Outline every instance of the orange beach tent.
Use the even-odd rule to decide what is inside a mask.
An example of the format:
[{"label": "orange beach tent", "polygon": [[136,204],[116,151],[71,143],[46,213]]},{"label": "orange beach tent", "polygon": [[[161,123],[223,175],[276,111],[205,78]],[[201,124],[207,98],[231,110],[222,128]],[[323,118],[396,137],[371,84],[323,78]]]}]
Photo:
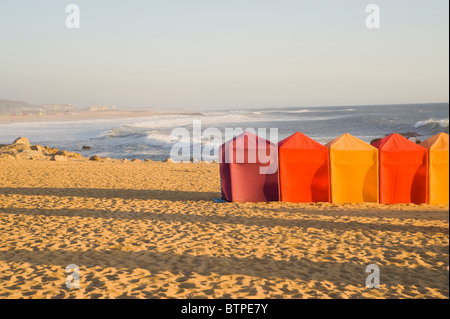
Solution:
[{"label": "orange beach tent", "polygon": [[414,203],[419,204],[428,202],[428,188],[427,184],[428,170],[428,153],[427,149],[413,142],[398,134],[392,134],[372,144],[379,149],[380,175],[380,203],[384,204],[407,203]]},{"label": "orange beach tent", "polygon": [[324,146],[301,133],[299,132],[283,140],[278,144],[279,164],[280,201],[301,203],[302,202],[330,202],[330,195],[329,154],[328,149]]},{"label": "orange beach tent", "polygon": [[[245,202],[255,202],[278,201],[278,157],[277,146],[273,143],[250,132],[247,131],[225,143],[219,148],[220,170],[222,196],[225,201]],[[264,173],[264,169],[269,170]]]},{"label": "orange beach tent", "polygon": [[445,133],[440,133],[419,144],[429,150],[429,168],[428,172],[429,176],[429,203],[434,205],[437,204],[449,204],[449,135]]},{"label": "orange beach tent", "polygon": [[350,203],[373,202],[378,202],[379,198],[378,177],[378,150],[369,144],[347,133],[342,135],[325,145],[329,150],[330,154],[331,200],[334,203]]}]

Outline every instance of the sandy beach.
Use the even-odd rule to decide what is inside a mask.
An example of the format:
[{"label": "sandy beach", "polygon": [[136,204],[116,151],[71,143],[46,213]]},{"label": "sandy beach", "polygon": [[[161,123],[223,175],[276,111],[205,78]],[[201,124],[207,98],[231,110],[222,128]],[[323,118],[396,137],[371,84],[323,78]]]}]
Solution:
[{"label": "sandy beach", "polygon": [[[449,218],[447,206],[354,204],[355,205],[267,203],[214,203],[212,199],[220,197],[218,164],[176,164],[156,162],[124,163],[120,161],[93,162],[82,159],[64,162],[12,160],[0,162],[0,298],[449,298]],[[68,264],[77,264],[80,270],[80,288],[68,289],[65,284],[66,276],[65,269]],[[366,267],[376,263],[380,269],[380,289],[365,288]]]},{"label": "sandy beach", "polygon": [[[13,303],[20,299],[114,299],[142,299],[150,316],[161,313],[166,317],[289,318],[307,314],[302,299],[409,299],[420,307],[415,299],[449,299],[449,132],[449,1],[293,1],[289,0],[269,1],[0,1],[1,64],[0,69],[0,302]],[[325,310],[338,317],[334,301],[332,306],[313,305],[313,314],[322,317]],[[381,311],[375,307],[362,310],[344,305],[343,314]],[[36,307],[11,306],[13,314],[29,309],[37,315]]]}]

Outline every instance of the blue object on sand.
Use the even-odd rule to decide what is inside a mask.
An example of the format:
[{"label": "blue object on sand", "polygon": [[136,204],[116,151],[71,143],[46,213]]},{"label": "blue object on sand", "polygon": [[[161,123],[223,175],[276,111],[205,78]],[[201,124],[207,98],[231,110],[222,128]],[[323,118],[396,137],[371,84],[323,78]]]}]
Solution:
[{"label": "blue object on sand", "polygon": [[216,203],[226,203],[226,201],[221,198],[215,198],[212,200]]}]

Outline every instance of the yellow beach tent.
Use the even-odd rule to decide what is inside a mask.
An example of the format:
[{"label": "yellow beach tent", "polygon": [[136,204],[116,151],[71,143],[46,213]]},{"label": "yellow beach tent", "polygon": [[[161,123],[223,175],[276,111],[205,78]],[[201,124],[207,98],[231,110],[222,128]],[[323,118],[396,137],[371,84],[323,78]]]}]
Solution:
[{"label": "yellow beach tent", "polygon": [[334,203],[344,203],[379,202],[379,178],[378,149],[363,141],[347,133],[342,135],[325,145],[330,151],[331,201]]},{"label": "yellow beach tent", "polygon": [[429,204],[449,204],[449,135],[445,133],[440,133],[419,144],[429,150]]}]

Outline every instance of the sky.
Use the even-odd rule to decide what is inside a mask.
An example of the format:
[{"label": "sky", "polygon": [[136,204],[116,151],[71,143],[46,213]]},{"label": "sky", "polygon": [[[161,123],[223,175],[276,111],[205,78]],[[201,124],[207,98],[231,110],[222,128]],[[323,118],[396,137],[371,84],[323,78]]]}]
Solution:
[{"label": "sky", "polygon": [[[445,0],[339,0],[158,0],[134,1],[102,0],[0,0],[0,99],[24,100],[33,103],[71,103],[78,107],[97,105],[116,105],[120,107],[167,109],[208,109],[355,105],[448,102],[449,90],[449,2]],[[366,6],[373,3],[380,7],[380,28],[370,29],[366,27]],[[80,29],[66,28],[66,7],[74,3],[80,8]]]}]

